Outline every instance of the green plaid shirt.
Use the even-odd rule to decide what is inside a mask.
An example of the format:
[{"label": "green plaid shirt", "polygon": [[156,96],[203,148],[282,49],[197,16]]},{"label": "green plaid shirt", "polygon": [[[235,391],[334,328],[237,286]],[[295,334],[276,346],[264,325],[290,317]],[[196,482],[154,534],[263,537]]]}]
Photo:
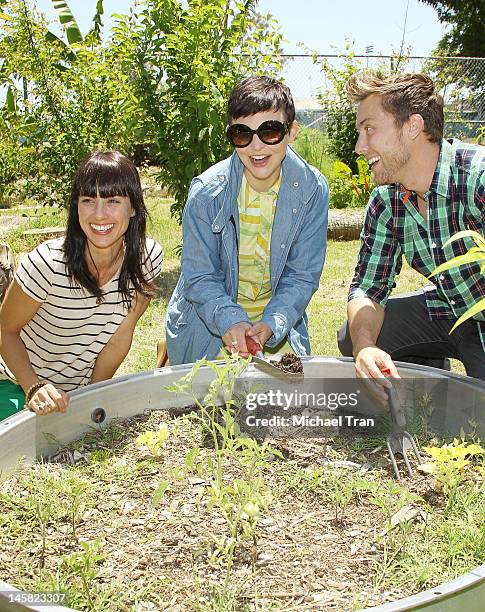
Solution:
[{"label": "green plaid shirt", "polygon": [[[387,185],[376,188],[371,195],[361,236],[362,242],[354,277],[350,285],[349,298],[367,297],[384,307],[395,283],[395,277],[401,270],[403,254],[411,267],[426,277],[439,265],[458,255],[464,254],[474,243],[471,238],[461,239],[443,248],[444,243],[459,230],[472,229],[485,235],[485,148],[477,145],[471,145],[455,140],[442,140],[437,166],[429,190],[425,195],[427,203],[427,217],[425,221],[419,212],[416,193],[407,191],[399,185]],[[456,319],[475,303],[485,296],[485,279],[478,264],[468,264],[445,272],[434,278],[436,285],[426,292],[428,308],[430,319]],[[482,343],[485,348],[485,317],[483,312],[474,317],[479,327]]]}]

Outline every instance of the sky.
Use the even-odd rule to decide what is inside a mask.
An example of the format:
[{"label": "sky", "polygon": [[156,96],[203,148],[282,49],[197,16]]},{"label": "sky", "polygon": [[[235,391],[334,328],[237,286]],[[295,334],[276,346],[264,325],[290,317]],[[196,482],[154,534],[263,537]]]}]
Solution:
[{"label": "sky", "polygon": [[[260,13],[270,13],[279,21],[284,39],[283,52],[291,54],[305,53],[298,43],[303,43],[307,48],[320,54],[335,54],[344,49],[346,37],[354,42],[354,49],[357,54],[365,54],[366,47],[372,45],[374,54],[388,55],[400,49],[404,33],[404,49],[410,48],[410,55],[424,56],[429,55],[444,32],[432,7],[415,0],[259,0],[258,9]],[[296,96],[312,96],[321,82],[319,72],[311,67],[311,61],[301,60],[288,67],[285,78]],[[96,0],[66,0],[84,34],[90,29],[95,12]],[[114,21],[109,17],[114,13],[127,13],[137,0],[105,0],[103,24],[108,30]],[[51,0],[34,0],[36,6],[53,21],[51,29],[56,30],[56,15]]]},{"label": "sky", "polygon": [[[374,45],[374,53],[389,54],[400,48],[404,27],[406,46],[412,46],[412,55],[428,55],[443,34],[443,27],[438,21],[435,10],[416,0],[304,0],[259,0],[258,11],[262,13],[270,13],[279,20],[285,40],[284,51],[288,53],[302,53],[297,43],[302,42],[311,49],[323,54],[334,53],[334,48],[343,49],[346,36],[355,41],[355,49],[357,53],[364,53],[367,45]],[[85,33],[89,28],[95,12],[96,0],[67,0],[70,7],[81,29]],[[114,13],[126,13],[136,0],[104,0],[105,26],[111,23],[109,16]],[[34,0],[37,7],[51,18],[56,19],[51,0]],[[409,3],[406,20],[406,10]]]}]

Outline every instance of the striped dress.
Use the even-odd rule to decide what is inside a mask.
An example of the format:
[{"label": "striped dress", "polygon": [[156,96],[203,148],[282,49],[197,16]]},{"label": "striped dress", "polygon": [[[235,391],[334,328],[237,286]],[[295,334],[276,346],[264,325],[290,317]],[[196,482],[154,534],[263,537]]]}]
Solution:
[{"label": "striped dress", "polygon": [[[43,243],[24,257],[16,272],[15,279],[25,293],[41,305],[33,317],[21,330],[20,336],[27,350],[33,369],[41,380],[46,380],[65,391],[69,391],[89,383],[97,356],[117,330],[127,313],[127,309],[118,290],[119,271],[102,287],[104,300],[101,304],[83,288],[72,284],[66,269],[63,246],[64,238],[57,238]],[[163,258],[162,246],[151,239],[146,239],[146,256],[143,266],[146,278],[150,283],[159,275]],[[0,379],[10,379],[15,382],[15,378],[0,357]]]}]

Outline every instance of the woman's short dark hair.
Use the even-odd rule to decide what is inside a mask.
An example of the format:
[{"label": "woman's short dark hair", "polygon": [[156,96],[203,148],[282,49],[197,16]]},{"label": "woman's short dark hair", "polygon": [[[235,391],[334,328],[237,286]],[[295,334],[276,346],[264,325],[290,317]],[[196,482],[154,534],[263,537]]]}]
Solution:
[{"label": "woman's short dark hair", "polygon": [[290,89],[283,83],[273,78],[266,76],[249,76],[242,81],[233,89],[228,102],[228,123],[231,124],[233,120],[242,117],[246,117],[261,112],[272,110],[276,111],[281,110],[285,113],[286,121],[292,123],[295,118],[295,107]]},{"label": "woman's short dark hair", "polygon": [[80,196],[107,198],[117,196],[128,196],[135,214],[130,219],[125,236],[125,253],[119,279],[119,289],[124,303],[129,306],[135,291],[145,295],[151,295],[152,293],[143,273],[142,265],[146,256],[145,251],[146,224],[148,213],[145,206],[139,174],[133,163],[118,151],[109,150],[107,151],[95,151],[89,154],[78,168],[72,186],[64,247],[68,272],[77,283],[98,298],[102,298],[102,292],[95,278],[88,269],[86,258],[86,236],[80,225],[78,211],[78,201]]}]

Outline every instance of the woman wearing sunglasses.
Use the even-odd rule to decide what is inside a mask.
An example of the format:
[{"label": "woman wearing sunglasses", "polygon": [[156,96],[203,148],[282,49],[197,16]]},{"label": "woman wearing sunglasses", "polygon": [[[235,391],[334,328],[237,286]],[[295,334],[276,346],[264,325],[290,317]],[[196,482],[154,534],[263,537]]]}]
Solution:
[{"label": "woman wearing sunglasses", "polygon": [[251,336],[268,353],[292,351],[299,355],[311,354],[305,309],[318,286],[325,256],[329,191],[326,180],[320,172],[309,165],[288,146],[296,138],[297,126],[292,96],[287,86],[269,77],[253,75],[236,86],[229,99],[227,136],[235,152],[193,180],[183,215],[182,272],[167,309],[167,350],[171,365],[193,362],[203,357],[214,360],[224,349],[247,356],[246,337]]}]

